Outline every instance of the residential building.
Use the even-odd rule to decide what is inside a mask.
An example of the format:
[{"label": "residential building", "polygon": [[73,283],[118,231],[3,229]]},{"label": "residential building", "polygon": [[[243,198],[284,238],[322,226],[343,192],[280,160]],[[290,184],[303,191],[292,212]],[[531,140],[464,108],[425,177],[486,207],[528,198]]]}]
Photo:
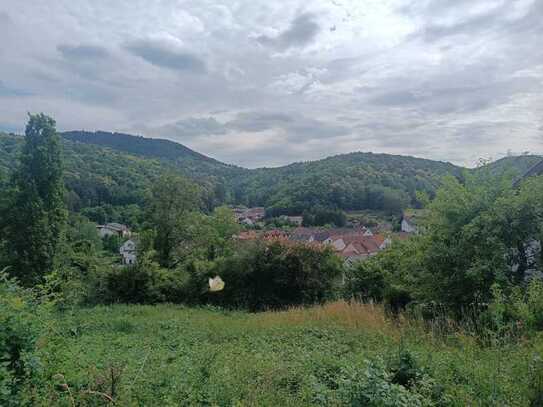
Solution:
[{"label": "residential building", "polygon": [[137,257],[137,250],[136,241],[129,239],[120,246],[119,252],[121,256],[122,264],[127,265],[132,265],[136,263]]},{"label": "residential building", "polygon": [[99,234],[101,238],[108,236],[129,237],[131,234],[130,229],[125,225],[118,223],[107,223],[104,225],[98,225],[97,228]]}]

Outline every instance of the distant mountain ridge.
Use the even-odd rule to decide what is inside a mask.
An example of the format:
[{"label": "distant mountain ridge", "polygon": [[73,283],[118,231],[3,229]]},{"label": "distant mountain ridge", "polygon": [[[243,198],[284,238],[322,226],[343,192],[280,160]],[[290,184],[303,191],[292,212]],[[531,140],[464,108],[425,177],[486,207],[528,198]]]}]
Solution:
[{"label": "distant mountain ridge", "polygon": [[[121,133],[72,131],[62,133],[66,162],[67,184],[74,207],[99,207],[107,204],[123,206],[143,203],[145,189],[164,171],[175,171],[196,180],[205,190],[206,207],[210,207],[222,203],[230,203],[268,207],[271,214],[297,214],[318,205],[348,210],[375,209],[398,213],[403,207],[417,205],[416,191],[423,191],[432,196],[444,175],[451,175],[461,178],[465,172],[479,171],[483,169],[469,170],[449,163],[405,156],[358,152],[333,156],[321,160],[295,163],[281,167],[249,169],[223,163],[173,141],[148,138]],[[542,157],[522,156],[502,159],[483,167],[492,174],[499,175],[508,172],[515,176],[521,176]],[[14,163],[24,137],[0,133],[0,183]]]},{"label": "distant mountain ridge", "polygon": [[61,132],[60,135],[64,138],[72,141],[108,147],[116,150],[149,157],[170,159],[175,160],[180,157],[185,156],[215,163],[219,165],[227,165],[214,159],[197,152],[181,144],[169,140],[163,139],[148,138],[141,136],[130,135],[123,133],[99,131],[93,132],[80,130]]}]

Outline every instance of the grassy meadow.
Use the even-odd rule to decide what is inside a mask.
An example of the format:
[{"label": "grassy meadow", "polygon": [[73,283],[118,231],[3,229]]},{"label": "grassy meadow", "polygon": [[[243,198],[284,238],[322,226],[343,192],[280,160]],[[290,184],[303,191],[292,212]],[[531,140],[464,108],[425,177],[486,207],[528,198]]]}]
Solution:
[{"label": "grassy meadow", "polygon": [[542,376],[538,355],[543,355],[543,338],[537,337],[510,345],[482,346],[466,334],[437,335],[409,321],[389,322],[378,305],[338,302],[311,308],[294,308],[286,311],[256,313],[230,312],[209,308],[191,308],[172,305],[142,306],[126,305],[102,306],[65,312],[48,321],[42,321],[49,332],[38,340],[38,352],[48,384],[38,388],[32,398],[36,404],[51,406],[163,406],[196,405],[222,406],[397,405],[489,405],[525,406],[534,401],[534,380]]}]

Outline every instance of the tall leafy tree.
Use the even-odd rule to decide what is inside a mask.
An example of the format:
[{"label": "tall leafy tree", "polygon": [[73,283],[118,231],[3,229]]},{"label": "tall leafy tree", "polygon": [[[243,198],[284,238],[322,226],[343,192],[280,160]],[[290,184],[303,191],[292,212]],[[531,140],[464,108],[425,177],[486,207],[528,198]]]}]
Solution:
[{"label": "tall leafy tree", "polygon": [[63,200],[64,193],[62,157],[59,137],[56,131],[56,124],[53,119],[43,114],[30,115],[25,132],[25,142],[19,160],[19,164],[11,179],[12,190],[7,212],[6,231],[7,250],[11,265],[11,273],[27,285],[38,283],[53,269],[57,253],[63,232],[66,216]]},{"label": "tall leafy tree", "polygon": [[151,226],[155,233],[154,245],[157,252],[159,262],[162,266],[167,267],[171,265],[173,251],[186,234],[186,224],[185,219],[190,212],[198,209],[200,204],[200,191],[199,187],[185,178],[174,174],[165,174],[158,179],[151,188],[148,199],[147,214],[147,219],[151,222]]}]

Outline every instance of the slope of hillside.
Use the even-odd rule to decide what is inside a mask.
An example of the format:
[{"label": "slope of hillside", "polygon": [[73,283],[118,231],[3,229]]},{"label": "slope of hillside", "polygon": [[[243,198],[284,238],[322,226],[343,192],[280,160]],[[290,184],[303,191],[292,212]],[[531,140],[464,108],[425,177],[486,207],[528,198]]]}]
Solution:
[{"label": "slope of hillside", "polygon": [[507,174],[513,177],[517,177],[523,175],[531,168],[542,160],[543,160],[543,156],[531,155],[523,155],[517,156],[505,157],[480,168],[476,169],[476,171],[487,171],[496,176]]},{"label": "slope of hillside", "polygon": [[292,164],[285,167],[253,170],[251,175],[240,182],[238,188],[245,192],[249,204],[259,203],[269,207],[276,207],[279,211],[298,212],[315,205],[330,205],[349,210],[366,209],[383,209],[395,212],[402,207],[414,204],[416,200],[415,191],[424,191],[432,195],[442,176],[449,175],[461,176],[462,169],[451,164],[411,157],[357,152],[330,157],[319,161]]},{"label": "slope of hillside", "polygon": [[218,176],[218,177],[239,175],[247,171],[240,167],[226,164],[194,151],[183,145],[169,140],[157,139],[148,138],[120,133],[114,133],[99,131],[95,132],[79,131],[71,131],[61,133],[62,137],[70,141],[110,148],[110,149],[147,158],[157,159],[171,163],[188,175],[197,176]]},{"label": "slope of hillside", "polygon": [[[154,139],[115,133],[74,131],[62,133],[66,164],[66,181],[70,206],[74,210],[91,207],[141,205],[145,190],[159,174],[165,171],[175,171],[197,180],[204,188],[207,208],[223,202],[268,207],[271,214],[297,214],[316,205],[336,207],[347,210],[376,209],[396,213],[408,206],[417,206],[416,191],[423,191],[432,195],[445,174],[460,177],[466,169],[447,163],[411,157],[361,152],[339,155],[312,162],[302,162],[276,168],[263,168],[250,170],[223,163],[196,152],[180,144],[166,140]],[[522,174],[541,158],[534,155],[505,158],[473,171],[488,171],[493,175],[509,174],[513,177]],[[0,134],[0,185],[15,162],[15,158],[23,140],[21,136]]]},{"label": "slope of hillside", "polygon": [[[65,183],[68,191],[66,197],[68,206],[71,210],[78,211],[82,210],[94,220],[100,222],[106,220],[124,221],[132,224],[138,223],[138,219],[128,219],[140,216],[146,190],[159,175],[165,172],[180,172],[179,167],[170,162],[138,156],[92,144],[87,144],[63,139],[63,147],[65,166]],[[7,179],[7,174],[14,168],[17,156],[24,141],[22,136],[0,133],[0,188],[3,179]],[[210,207],[220,203],[224,198],[217,201],[215,197],[215,182],[212,178],[194,174],[193,178],[198,177],[198,184],[204,188],[205,205]]]}]

